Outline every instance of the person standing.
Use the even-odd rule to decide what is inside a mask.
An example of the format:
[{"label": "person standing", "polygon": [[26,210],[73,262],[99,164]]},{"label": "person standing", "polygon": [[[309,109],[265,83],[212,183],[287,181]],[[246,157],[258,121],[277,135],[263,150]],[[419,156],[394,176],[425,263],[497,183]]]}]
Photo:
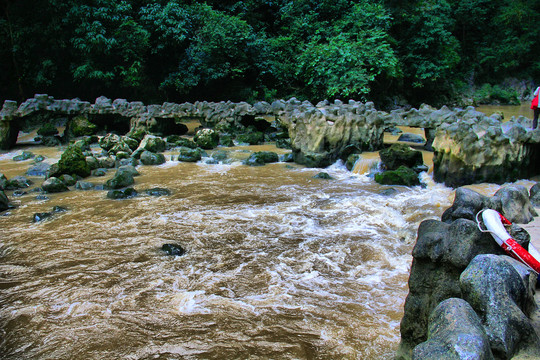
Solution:
[{"label": "person standing", "polygon": [[540,115],[539,100],[540,90],[540,86],[538,87],[537,87],[533,94],[533,99],[531,105],[531,109],[533,109],[533,121],[532,128],[533,130],[537,128],[539,115]]}]

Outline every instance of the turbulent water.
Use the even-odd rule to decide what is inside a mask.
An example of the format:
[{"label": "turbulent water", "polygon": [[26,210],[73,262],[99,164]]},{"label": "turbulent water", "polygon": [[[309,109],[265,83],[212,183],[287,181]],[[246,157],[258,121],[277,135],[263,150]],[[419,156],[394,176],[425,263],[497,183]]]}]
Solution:
[{"label": "turbulent water", "polygon": [[[160,166],[139,166],[135,187],[142,195],[128,200],[108,200],[104,190],[76,191],[47,195],[50,200],[38,200],[36,191],[17,197],[7,192],[16,207],[0,219],[0,359],[387,359],[393,355],[399,343],[399,324],[406,295],[410,256],[418,224],[424,219],[438,217],[451,201],[451,190],[428,179],[428,188],[399,188],[394,195],[380,195],[387,187],[377,185],[366,175],[350,173],[339,163],[326,170],[335,180],[314,179],[319,170],[281,163],[249,168],[238,161],[228,164],[193,164],[170,161]],[[23,174],[34,162],[15,162],[11,159],[23,149],[0,154],[0,169],[8,178]],[[180,243],[188,252],[182,257],[169,257],[160,250],[163,243]],[[69,210],[42,222],[32,223],[32,214],[50,211],[57,205]],[[143,190],[160,186],[171,190],[171,196],[151,197]],[[57,162],[59,154],[50,149],[35,147],[29,150],[48,156],[47,162]],[[91,183],[102,184],[106,178],[90,178]],[[245,155],[245,150],[235,149],[238,159]],[[33,178],[38,186],[43,179]]]}]

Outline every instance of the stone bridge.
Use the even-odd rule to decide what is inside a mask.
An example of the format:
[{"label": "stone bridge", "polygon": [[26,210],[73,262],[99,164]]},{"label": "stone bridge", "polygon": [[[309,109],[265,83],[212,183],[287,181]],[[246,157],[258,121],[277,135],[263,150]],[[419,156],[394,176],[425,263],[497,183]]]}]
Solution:
[{"label": "stone bridge", "polygon": [[387,112],[376,110],[372,102],[363,103],[354,101],[323,101],[315,105],[307,101],[302,102],[294,98],[287,101],[277,100],[273,102],[239,103],[226,102],[164,103],[160,105],[145,105],[141,102],[129,102],[124,99],[113,100],[103,97],[97,98],[94,104],[77,99],[67,100],[57,100],[50,96],[41,94],[18,105],[15,101],[6,101],[0,111],[0,149],[9,149],[15,145],[19,131],[29,132],[48,122],[62,121],[68,125],[77,116],[84,116],[101,130],[125,134],[135,127],[144,127],[149,131],[165,136],[179,133],[176,124],[197,119],[203,127],[219,128],[243,127],[261,120],[278,121],[288,129],[295,162],[315,167],[325,167],[340,159],[346,159],[348,155],[365,151],[375,151],[384,148],[384,132],[394,126],[403,126],[424,128],[426,137],[426,146],[434,151],[434,180],[454,186],[483,181],[500,182],[540,174],[540,167],[534,166],[540,158],[540,130],[531,131],[527,129],[531,120],[522,117],[505,122],[497,115],[487,116],[471,107],[464,109],[444,107],[437,109],[424,105],[418,109],[398,110]]}]

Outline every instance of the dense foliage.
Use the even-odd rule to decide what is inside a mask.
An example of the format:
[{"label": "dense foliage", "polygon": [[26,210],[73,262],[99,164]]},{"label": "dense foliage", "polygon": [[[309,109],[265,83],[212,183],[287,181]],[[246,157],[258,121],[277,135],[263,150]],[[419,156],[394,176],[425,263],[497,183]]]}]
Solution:
[{"label": "dense foliage", "polygon": [[266,100],[294,97],[315,101],[333,98],[371,100],[387,105],[398,98],[414,103],[427,102],[435,104],[447,101],[467,87],[485,84],[495,85],[510,77],[524,80],[540,78],[539,47],[535,46],[540,30],[535,24],[540,20],[540,0],[410,0],[406,1],[328,0],[210,0],[203,2],[184,0],[164,0],[149,2],[134,0],[0,0],[0,98],[22,100],[36,93],[47,93],[56,97],[78,97],[89,100],[101,95],[151,102],[209,100]]}]

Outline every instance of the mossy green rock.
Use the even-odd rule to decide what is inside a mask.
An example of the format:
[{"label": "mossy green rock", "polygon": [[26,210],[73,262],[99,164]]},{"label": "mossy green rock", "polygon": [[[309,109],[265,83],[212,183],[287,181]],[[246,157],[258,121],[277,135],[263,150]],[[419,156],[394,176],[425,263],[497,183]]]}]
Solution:
[{"label": "mossy green rock", "polygon": [[423,159],[422,154],[420,151],[412,149],[410,146],[403,144],[394,144],[388,148],[384,149],[380,151],[380,156],[381,160],[385,167],[389,170],[395,170],[403,165],[410,168],[423,164]]},{"label": "mossy green rock", "polygon": [[262,166],[266,164],[267,163],[277,162],[279,161],[279,157],[276,153],[267,151],[263,151],[261,152],[256,152],[250,155],[250,157],[245,161],[245,165],[254,166]]},{"label": "mossy green rock", "polygon": [[89,176],[91,172],[90,167],[86,161],[86,158],[80,148],[73,146],[69,146],[66,150],[61,156],[61,158],[58,164],[58,170],[59,174],[67,174],[72,176],[77,175],[84,178]]},{"label": "mossy green rock", "polygon": [[399,185],[412,186],[419,185],[420,183],[417,173],[413,170],[407,167],[402,165],[397,170],[391,170],[380,173],[375,174],[375,181],[380,184],[387,185]]},{"label": "mossy green rock", "polygon": [[181,147],[180,146],[179,151],[178,161],[187,162],[196,162],[202,159],[202,153],[200,149],[193,149],[186,147]]},{"label": "mossy green rock", "polygon": [[264,141],[264,134],[261,132],[254,132],[250,133],[242,134],[236,136],[236,140],[240,143],[246,143],[250,145],[255,145],[262,144]]},{"label": "mossy green rock", "polygon": [[203,149],[213,149],[218,146],[219,140],[219,133],[212,129],[200,129],[195,135],[193,139],[197,145]]},{"label": "mossy green rock", "polygon": [[68,127],[68,131],[70,135],[74,137],[87,136],[93,135],[98,131],[97,126],[89,121],[85,115],[80,115],[74,117],[70,122]]},{"label": "mossy green rock", "polygon": [[148,151],[145,150],[140,156],[140,160],[143,165],[158,165],[162,164],[166,162],[165,156],[161,153],[155,153]]},{"label": "mossy green rock", "polygon": [[42,187],[43,190],[48,193],[53,193],[64,192],[69,190],[67,186],[61,179],[55,177],[51,177],[49,178],[43,182]]},{"label": "mossy green rock", "polygon": [[105,188],[110,189],[120,189],[134,184],[134,180],[133,176],[130,172],[126,171],[117,171],[114,177],[108,180],[105,184]]},{"label": "mossy green rock", "polygon": [[57,128],[52,124],[51,123],[47,123],[38,129],[37,134],[43,136],[53,136],[58,134],[59,133]]}]

